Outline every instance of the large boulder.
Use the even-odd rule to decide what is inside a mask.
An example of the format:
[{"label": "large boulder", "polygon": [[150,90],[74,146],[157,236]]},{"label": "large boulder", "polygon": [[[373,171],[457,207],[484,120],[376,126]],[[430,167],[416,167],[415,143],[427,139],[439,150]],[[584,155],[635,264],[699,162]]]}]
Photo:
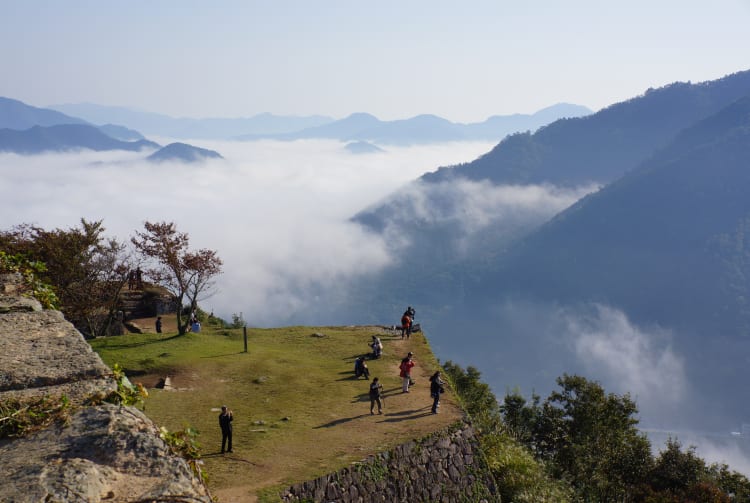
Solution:
[{"label": "large boulder", "polygon": [[134,502],[157,501],[182,502],[212,502],[207,490],[182,457],[174,454],[160,436],[157,426],[137,408],[106,404],[95,406],[86,405],[93,396],[100,399],[118,388],[113,374],[75,328],[57,311],[43,310],[38,302],[23,295],[23,279],[18,275],[0,275],[0,407],[4,411],[12,410],[11,404],[23,403],[43,397],[67,397],[71,405],[68,419],[20,438],[0,438],[0,502]]}]

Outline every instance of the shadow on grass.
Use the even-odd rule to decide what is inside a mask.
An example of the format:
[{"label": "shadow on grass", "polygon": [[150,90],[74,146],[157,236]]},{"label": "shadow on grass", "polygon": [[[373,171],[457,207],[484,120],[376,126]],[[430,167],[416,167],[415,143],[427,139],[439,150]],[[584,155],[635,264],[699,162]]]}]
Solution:
[{"label": "shadow on grass", "polygon": [[318,426],[312,427],[315,429],[328,428],[336,426],[350,421],[369,416],[371,414],[362,414],[354,416],[348,418],[344,418],[338,419]]},{"label": "shadow on grass", "polygon": [[243,351],[239,351],[231,353],[219,354],[218,355],[202,356],[199,358],[218,358],[223,357],[232,356],[245,353],[244,349]]},{"label": "shadow on grass", "polygon": [[385,413],[386,418],[380,422],[388,422],[392,423],[416,419],[431,416],[433,412],[427,411],[428,412],[423,412],[424,409],[429,409],[430,405],[422,409],[406,411],[402,411],[394,413]]},{"label": "shadow on grass", "polygon": [[357,381],[362,380],[362,382],[366,382],[369,383],[369,378],[363,380],[359,378],[363,377],[364,376],[356,377],[350,372],[345,373],[350,375],[351,376],[338,379],[336,380],[339,381]]},{"label": "shadow on grass", "polygon": [[210,458],[220,458],[225,459],[229,461],[235,461],[253,465],[256,466],[263,466],[259,464],[246,459],[235,456],[228,454],[224,454],[220,452],[212,452],[214,453],[204,454],[200,457],[203,459]]},{"label": "shadow on grass", "polygon": [[175,339],[187,334],[179,335],[181,334],[177,334],[172,336],[164,338],[146,341],[138,342],[123,344],[109,344],[103,347],[103,349],[123,349],[143,346],[161,343],[167,341]]}]

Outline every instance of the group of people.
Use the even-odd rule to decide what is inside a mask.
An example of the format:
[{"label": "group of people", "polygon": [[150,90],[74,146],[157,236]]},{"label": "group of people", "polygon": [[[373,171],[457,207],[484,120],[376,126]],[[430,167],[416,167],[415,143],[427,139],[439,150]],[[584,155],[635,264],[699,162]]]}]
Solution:
[{"label": "group of people", "polygon": [[[441,373],[438,369],[429,379],[430,383],[430,395],[433,400],[431,412],[437,415],[440,402],[440,396],[445,390],[444,386],[446,382],[441,379]],[[400,376],[402,380],[402,393],[409,393],[409,387],[415,383],[410,375],[415,364],[412,352],[408,352],[407,356],[401,360],[400,367]],[[378,414],[382,414],[383,403],[382,402],[382,386],[376,376],[371,383],[369,388],[370,408],[370,413],[374,415],[374,407],[377,403],[378,409]]]},{"label": "group of people", "polygon": [[401,318],[401,338],[404,339],[404,337],[409,338],[412,332],[415,316],[415,310],[412,306],[408,306]]},{"label": "group of people", "polygon": [[140,268],[135,269],[137,270],[130,270],[128,273],[128,290],[143,289],[143,285],[142,272]]},{"label": "group of people", "polygon": [[[226,406],[222,406],[219,421],[222,434],[222,440],[221,453],[232,452],[232,424],[233,418],[232,411],[228,410]],[[414,383],[412,376],[412,370],[415,366],[414,356],[413,352],[409,352],[401,361],[399,367],[399,375],[402,381],[402,393],[410,393],[410,388]],[[375,414],[375,405],[379,414],[383,414],[383,387],[378,377],[374,377],[369,385],[370,415]],[[444,383],[441,376],[439,369],[430,376],[430,394],[432,401],[431,413],[437,414],[440,403],[441,394],[445,392]],[[356,379],[362,376],[369,381],[370,373],[365,356],[361,356],[355,359],[354,368],[354,374]],[[414,318],[415,311],[410,305],[402,318],[402,337],[409,337],[411,333],[410,328]],[[370,346],[373,350],[372,357],[377,359],[382,355],[383,345],[381,340],[373,334]]]}]

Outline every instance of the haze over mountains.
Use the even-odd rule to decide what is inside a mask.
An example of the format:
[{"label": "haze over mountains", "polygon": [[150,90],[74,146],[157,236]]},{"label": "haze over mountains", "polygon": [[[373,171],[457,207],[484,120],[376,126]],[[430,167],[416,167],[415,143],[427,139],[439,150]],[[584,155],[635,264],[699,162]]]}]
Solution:
[{"label": "haze over mountains", "polygon": [[24,155],[81,150],[103,151],[122,150],[127,151],[156,150],[146,159],[161,162],[165,161],[194,162],[212,158],[222,158],[217,152],[182,143],[174,143],[162,148],[158,143],[145,139],[139,132],[120,125],[107,123],[97,127],[79,118],[66,115],[57,111],[30,106],[19,101],[0,97],[0,152],[9,152]]},{"label": "haze over mountains", "polygon": [[292,116],[278,116],[266,113],[247,118],[214,118],[198,119],[176,118],[119,107],[102,106],[91,104],[54,105],[50,108],[97,123],[111,122],[124,125],[147,134],[179,138],[199,138],[252,140],[267,139],[287,140],[310,139],[334,139],[347,142],[356,141],[369,141],[374,143],[402,145],[451,141],[474,141],[493,140],[498,141],[508,134],[519,131],[534,130],[561,117],[575,117],[590,114],[591,110],[580,105],[558,104],[543,109],[533,114],[516,114],[504,116],[492,116],[482,123],[466,124],[455,123],[433,115],[422,115],[403,120],[383,121],[368,113],[355,113],[343,119],[337,120],[323,116],[298,117]]},{"label": "haze over mountains", "polygon": [[[358,294],[342,301],[341,313],[354,313],[378,320],[409,304],[417,306],[437,351],[478,366],[498,392],[515,385],[544,394],[562,372],[578,372],[601,380],[607,388],[637,396],[648,425],[705,428],[727,431],[750,419],[750,409],[743,397],[750,355],[750,267],[750,244],[746,238],[750,215],[750,71],[699,84],[676,83],[580,118],[559,120],[532,133],[513,134],[474,162],[436,170],[375,207],[357,215],[355,220],[390,239],[402,263],[357,285]],[[531,211],[522,201],[535,197],[544,202],[573,189],[592,193],[564,211],[550,203],[546,215]],[[479,213],[477,199],[487,201]]]}]

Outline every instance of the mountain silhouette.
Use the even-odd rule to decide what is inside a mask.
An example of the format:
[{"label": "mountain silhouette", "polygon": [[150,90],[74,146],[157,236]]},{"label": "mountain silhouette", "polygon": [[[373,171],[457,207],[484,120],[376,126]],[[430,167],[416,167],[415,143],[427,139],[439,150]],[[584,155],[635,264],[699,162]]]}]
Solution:
[{"label": "mountain silhouette", "polygon": [[203,161],[209,159],[220,159],[224,158],[218,152],[193,146],[188,144],[176,142],[169,144],[157,151],[147,157],[147,160],[154,162],[174,161],[187,162],[191,163]]},{"label": "mountain silhouette", "polygon": [[46,127],[37,126],[24,130],[0,129],[0,151],[10,152],[27,155],[53,151],[66,151],[84,149],[98,151],[117,150],[138,151],[151,148],[158,148],[159,144],[146,140],[127,142],[115,139],[105,134],[94,126],[82,124],[63,124]]},{"label": "mountain silhouette", "polygon": [[88,103],[54,105],[49,108],[80,117],[97,124],[113,123],[121,124],[146,134],[185,139],[203,138],[208,139],[229,139],[248,134],[284,134],[332,122],[332,118],[318,115],[306,117],[273,115],[269,113],[263,113],[247,118],[176,118],[161,114],[136,110],[125,107],[107,106]]},{"label": "mountain silhouette", "polygon": [[585,107],[567,104],[557,104],[530,115],[517,114],[506,116],[494,116],[481,123],[464,124],[452,122],[434,115],[426,114],[400,120],[382,121],[368,113],[355,113],[343,119],[315,127],[307,128],[296,132],[281,134],[263,134],[243,135],[236,138],[242,140],[272,139],[285,140],[314,139],[333,139],[343,141],[365,141],[374,143],[403,145],[459,141],[476,141],[499,140],[510,133],[535,129],[561,117],[575,117],[592,113]]},{"label": "mountain silhouette", "polygon": [[488,153],[472,162],[453,167],[445,167],[423,176],[425,182],[434,182],[458,176],[476,180],[484,179],[503,184],[550,183],[569,186],[593,182],[606,183],[615,179],[672,139],[679,131],[708,116],[747,94],[750,90],[750,71],[743,71],[712,81],[696,84],[678,82],[658,89],[649,89],[643,95],[612,105],[589,116],[557,120],[533,133],[519,133],[507,137]]},{"label": "mountain silhouette", "polygon": [[64,124],[88,124],[84,120],[64,114],[60,112],[52,110],[30,106],[20,101],[4,97],[0,97],[0,129],[26,130],[34,126],[50,126]]},{"label": "mountain silhouette", "polygon": [[384,150],[377,146],[368,142],[360,141],[350,142],[343,147],[350,153],[355,154],[368,154],[375,153],[384,152]]}]

